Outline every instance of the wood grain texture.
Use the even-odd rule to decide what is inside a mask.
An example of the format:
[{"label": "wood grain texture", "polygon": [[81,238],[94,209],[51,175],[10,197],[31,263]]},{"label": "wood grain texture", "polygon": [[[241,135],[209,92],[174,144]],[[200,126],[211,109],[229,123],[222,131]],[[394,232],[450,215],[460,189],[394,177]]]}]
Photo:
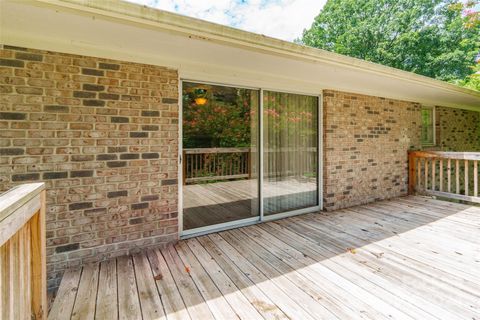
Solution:
[{"label": "wood grain texture", "polygon": [[46,297],[46,291],[45,212],[45,195],[44,184],[34,183],[19,186],[0,196],[0,313],[1,319],[46,319],[47,302]]},{"label": "wood grain texture", "polygon": [[[163,250],[153,250],[130,257],[120,257],[101,264],[99,276],[95,278],[90,267],[85,267],[80,278],[80,271],[67,273],[51,311],[52,319],[68,319],[75,305],[97,306],[85,310],[95,310],[95,318],[166,319],[367,319],[406,319],[445,320],[476,319],[480,317],[480,239],[477,234],[480,227],[480,208],[415,196],[409,196],[354,207],[325,214],[309,214],[184,240]],[[85,289],[92,287],[92,278],[98,282],[97,293]],[[76,287],[85,288],[75,294]],[[9,267],[1,264],[2,271]],[[91,315],[90,311],[85,313],[87,318]]]}]

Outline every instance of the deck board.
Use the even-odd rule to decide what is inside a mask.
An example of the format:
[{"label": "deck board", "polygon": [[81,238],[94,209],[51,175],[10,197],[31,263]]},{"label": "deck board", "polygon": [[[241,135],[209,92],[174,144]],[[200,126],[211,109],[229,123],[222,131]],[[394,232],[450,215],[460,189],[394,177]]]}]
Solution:
[{"label": "deck board", "polygon": [[49,315],[50,319],[86,318],[175,319],[424,319],[480,319],[480,208],[421,197],[411,196],[363,205],[328,213],[304,215],[185,240],[164,250],[153,250],[130,257],[122,257],[78,270],[69,270],[65,274]]}]

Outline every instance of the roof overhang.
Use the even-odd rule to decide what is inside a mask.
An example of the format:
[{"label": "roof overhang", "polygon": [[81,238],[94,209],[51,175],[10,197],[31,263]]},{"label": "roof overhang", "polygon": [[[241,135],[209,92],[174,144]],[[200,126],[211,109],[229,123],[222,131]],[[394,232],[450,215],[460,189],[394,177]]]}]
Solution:
[{"label": "roof overhang", "polygon": [[117,0],[94,1],[84,0],[5,0],[0,2],[0,43],[10,45],[129,61],[178,68],[181,78],[199,80],[316,94],[323,89],[330,89],[417,102],[430,105],[439,105],[480,111],[480,93],[426,77],[373,63],[248,32],[200,20]]}]

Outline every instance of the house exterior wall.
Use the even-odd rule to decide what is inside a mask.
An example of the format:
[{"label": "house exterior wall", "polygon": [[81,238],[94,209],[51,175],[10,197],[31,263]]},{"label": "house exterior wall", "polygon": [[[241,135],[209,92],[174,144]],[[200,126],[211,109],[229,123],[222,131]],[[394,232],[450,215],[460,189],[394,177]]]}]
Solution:
[{"label": "house exterior wall", "polygon": [[[179,141],[178,74],[176,70],[157,66],[4,46],[0,52],[0,192],[19,184],[43,180],[47,187],[47,251],[49,288],[57,287],[64,269],[171,243],[178,239],[178,145]],[[421,148],[420,137],[421,127],[420,104],[377,97],[327,90],[323,95],[324,143],[323,193],[325,209],[332,210],[406,194],[408,173],[407,150]],[[480,150],[480,113],[437,106],[437,147],[444,150],[467,151]]]},{"label": "house exterior wall", "polygon": [[459,109],[455,109],[438,106],[435,107],[436,123],[436,144],[435,148],[444,151],[480,151],[480,112]]},{"label": "house exterior wall", "polygon": [[407,194],[408,173],[408,149],[421,149],[420,136],[421,126],[420,105],[415,103],[334,91],[324,91],[323,109],[324,119],[324,179],[323,183],[324,191],[324,208],[328,211],[378,200],[400,196]]},{"label": "house exterior wall", "polygon": [[65,268],[129,253],[153,246],[160,246],[178,239],[177,207],[178,203],[177,179],[178,131],[178,72],[162,67],[4,46],[0,53],[0,191],[4,191],[18,184],[41,181],[45,182],[47,189],[47,235],[48,287],[56,287]]}]

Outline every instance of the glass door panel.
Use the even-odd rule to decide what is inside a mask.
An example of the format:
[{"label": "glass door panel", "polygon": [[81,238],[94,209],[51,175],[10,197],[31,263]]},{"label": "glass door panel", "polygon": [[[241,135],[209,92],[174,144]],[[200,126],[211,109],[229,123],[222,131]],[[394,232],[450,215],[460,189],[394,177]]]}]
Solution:
[{"label": "glass door panel", "polygon": [[263,168],[264,180],[262,192],[264,199],[263,211],[265,216],[290,211],[317,206],[318,200],[318,97],[269,91],[263,91]]},{"label": "glass door panel", "polygon": [[258,190],[258,161],[257,146],[258,126],[259,90],[189,82],[183,82],[183,162],[183,231],[246,219],[258,217],[259,213]]}]

